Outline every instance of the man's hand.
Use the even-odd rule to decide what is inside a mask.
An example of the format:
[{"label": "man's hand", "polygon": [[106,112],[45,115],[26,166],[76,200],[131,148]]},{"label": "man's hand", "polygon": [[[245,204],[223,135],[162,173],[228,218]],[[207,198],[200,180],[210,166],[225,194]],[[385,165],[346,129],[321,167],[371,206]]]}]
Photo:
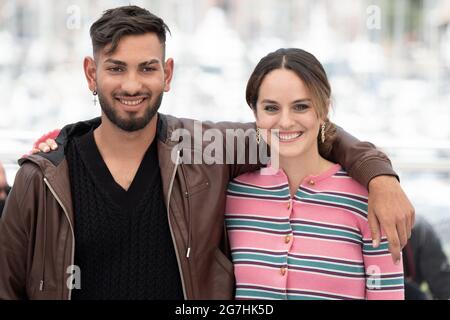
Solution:
[{"label": "man's hand", "polygon": [[369,183],[368,217],[373,241],[373,247],[379,247],[382,229],[389,242],[389,247],[393,260],[396,264],[400,262],[400,254],[402,249],[406,244],[411,235],[411,231],[415,220],[415,212],[414,208],[401,187],[397,179],[392,176],[379,176],[372,179]]}]

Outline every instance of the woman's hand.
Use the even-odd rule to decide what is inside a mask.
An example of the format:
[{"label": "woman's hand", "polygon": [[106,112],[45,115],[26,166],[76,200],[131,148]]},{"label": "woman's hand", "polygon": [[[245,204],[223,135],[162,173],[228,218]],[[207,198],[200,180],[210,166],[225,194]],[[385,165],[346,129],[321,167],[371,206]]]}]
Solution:
[{"label": "woman's hand", "polygon": [[35,142],[31,151],[30,150],[30,154],[34,154],[36,153],[43,152],[47,153],[58,148],[58,146],[55,140],[58,135],[59,135],[60,131],[59,129],[56,129],[44,135]]}]

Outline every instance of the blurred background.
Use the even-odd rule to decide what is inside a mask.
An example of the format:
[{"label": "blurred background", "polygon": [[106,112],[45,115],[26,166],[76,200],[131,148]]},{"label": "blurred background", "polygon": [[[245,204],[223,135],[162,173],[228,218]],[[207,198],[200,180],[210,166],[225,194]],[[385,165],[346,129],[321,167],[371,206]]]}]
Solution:
[{"label": "blurred background", "polygon": [[[333,109],[332,120],[360,139],[370,141],[389,154],[401,179],[402,185],[415,206],[417,214],[425,216],[433,225],[443,240],[446,250],[450,250],[450,0],[221,0],[136,0],[130,3],[146,7],[163,18],[173,32],[167,42],[167,54],[175,59],[175,75],[171,92],[165,95],[161,111],[182,117],[213,120],[253,121],[252,113],[245,103],[245,86],[252,69],[264,55],[280,47],[299,47],[311,52],[322,62],[329,76],[333,91]],[[44,133],[69,123],[99,115],[99,106],[94,106],[82,70],[83,56],[92,54],[88,28],[106,9],[127,4],[131,1],[108,0],[0,0],[0,95],[4,101],[0,104],[0,159],[5,163],[9,184],[13,183],[19,157],[31,149],[32,143]]]}]

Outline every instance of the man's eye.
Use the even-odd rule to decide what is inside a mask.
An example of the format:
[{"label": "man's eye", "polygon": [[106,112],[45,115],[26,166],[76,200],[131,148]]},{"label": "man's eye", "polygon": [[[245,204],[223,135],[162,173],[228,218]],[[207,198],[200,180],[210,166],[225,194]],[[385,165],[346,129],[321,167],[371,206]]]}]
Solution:
[{"label": "man's eye", "polygon": [[107,69],[110,71],[113,72],[121,72],[126,71],[121,67],[112,67]]},{"label": "man's eye", "polygon": [[268,105],[264,107],[264,110],[269,112],[273,112],[277,111],[277,107],[272,105]]},{"label": "man's eye", "polygon": [[151,72],[157,70],[155,68],[151,67],[145,67],[141,70],[144,72]]},{"label": "man's eye", "polygon": [[123,68],[119,67],[114,67],[107,69],[112,72],[123,72],[124,70]]}]

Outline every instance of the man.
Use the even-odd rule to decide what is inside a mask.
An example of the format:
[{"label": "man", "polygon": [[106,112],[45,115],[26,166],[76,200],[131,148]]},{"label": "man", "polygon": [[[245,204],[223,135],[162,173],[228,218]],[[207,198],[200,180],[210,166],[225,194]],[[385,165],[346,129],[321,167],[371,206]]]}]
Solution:
[{"label": "man", "polygon": [[426,283],[429,291],[433,299],[444,300],[450,299],[450,266],[448,258],[442,246],[441,240],[431,224],[422,216],[418,216],[412,232],[410,240],[403,250],[403,258],[405,274],[405,300],[418,300],[427,299],[427,295],[420,291],[421,284]]},{"label": "man", "polygon": [[6,199],[10,190],[10,187],[7,182],[5,170],[3,166],[2,162],[0,162],[0,218],[1,218]]},{"label": "man", "polygon": [[[186,164],[183,159],[206,147],[179,148],[179,141],[173,141],[172,134],[180,128],[189,133],[194,132],[195,122],[157,113],[164,92],[169,91],[174,67],[173,59],[165,59],[165,36],[167,27],[162,20],[144,9],[132,5],[109,10],[93,24],[90,30],[95,58],[85,57],[84,68],[89,88],[100,99],[101,118],[66,126],[56,139],[57,151],[28,156],[20,161],[21,166],[0,226],[0,298],[63,299],[232,299],[234,286],[233,266],[222,250],[226,241],[223,221],[226,188],[230,178],[259,167],[255,165]],[[379,239],[379,222],[387,235],[394,260],[400,260],[400,246],[406,242],[413,222],[413,209],[400,187],[387,157],[368,143],[362,143],[341,130],[333,146],[333,156],[359,181],[369,187],[374,239]],[[227,129],[251,129],[255,124],[203,123],[203,130],[214,128],[223,132]]]}]

